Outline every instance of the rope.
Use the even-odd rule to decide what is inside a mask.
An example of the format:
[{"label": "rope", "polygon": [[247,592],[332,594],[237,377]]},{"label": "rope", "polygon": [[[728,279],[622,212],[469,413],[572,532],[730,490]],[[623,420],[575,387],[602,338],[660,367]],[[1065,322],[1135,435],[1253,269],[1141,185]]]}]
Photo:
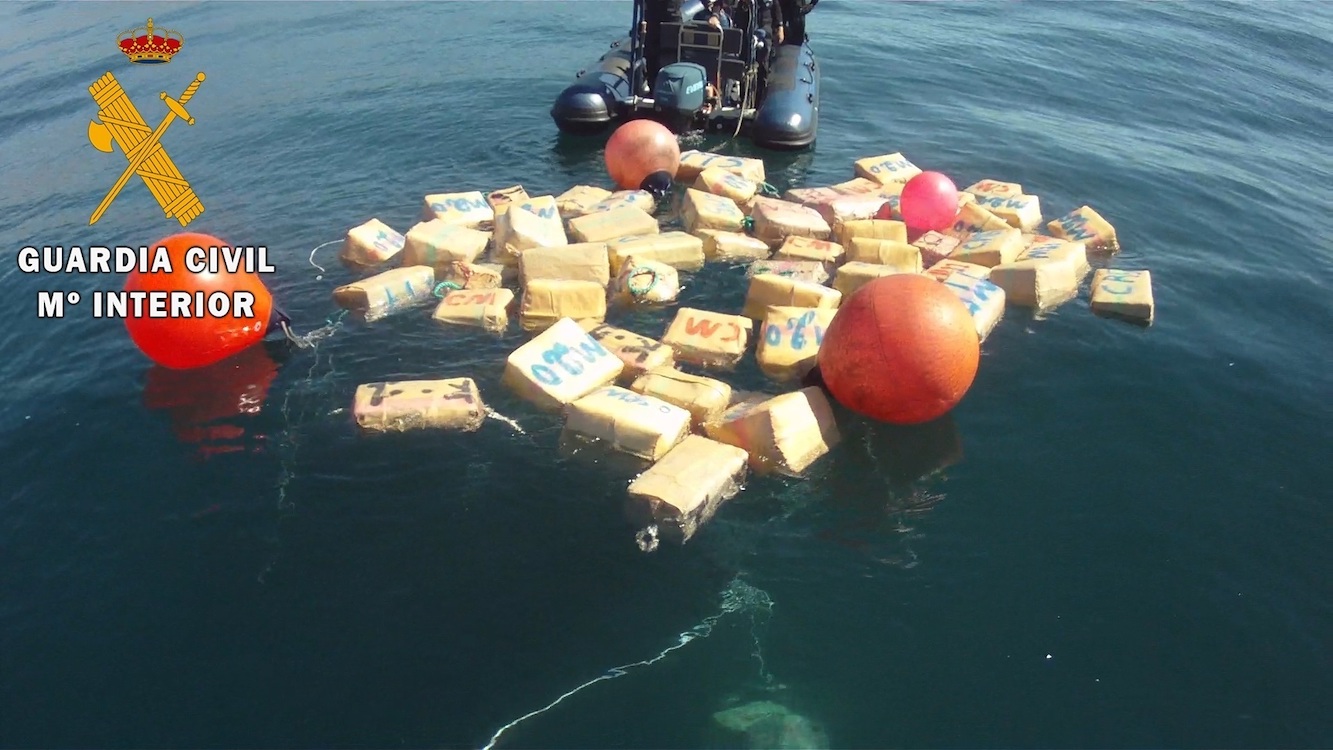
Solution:
[{"label": "rope", "polygon": [[746,216],[742,222],[742,228],[747,231],[753,230],[754,226],[754,221],[752,216]]},{"label": "rope", "polygon": [[326,318],[325,325],[306,334],[302,335],[295,334],[285,319],[280,324],[287,339],[300,348],[305,349],[313,349],[318,342],[331,336],[341,327],[344,319],[349,311],[345,309]]},{"label": "rope", "polygon": [[460,290],[464,287],[458,283],[450,281],[441,281],[434,287],[433,292],[435,297],[442,299],[447,295],[440,290],[447,288],[452,291]]},{"label": "rope", "polygon": [[[633,297],[640,298],[650,293],[658,281],[658,272],[650,267],[640,267],[633,270],[628,276],[626,283],[627,289]],[[635,288],[634,282],[636,278],[641,276],[648,276],[650,279],[645,287],[640,290]]]},{"label": "rope", "polygon": [[771,614],[773,603],[767,592],[747,584],[737,576],[722,593],[722,601],[720,611],[703,619],[699,624],[679,634],[676,643],[666,648],[652,658],[614,667],[565,693],[544,707],[533,711],[506,724],[494,734],[482,750],[493,750],[503,734],[523,722],[550,710],[566,699],[597,683],[625,676],[634,668],[650,666],[693,641],[709,637],[720,620],[727,614],[750,611],[751,623],[750,633],[755,642],[752,654],[760,662],[760,672],[767,682],[772,682],[764,664],[756,630],[760,613]]},{"label": "rope", "polygon": [[759,182],[759,188],[760,192],[773,197],[780,198],[782,193],[774,186],[766,182]]},{"label": "rope", "polygon": [[312,249],[308,257],[309,264],[320,270],[320,275],[316,275],[316,280],[322,280],[322,274],[326,273],[326,269],[314,262],[314,257],[317,251],[325,247],[343,242],[345,240],[333,240],[321,244]]}]

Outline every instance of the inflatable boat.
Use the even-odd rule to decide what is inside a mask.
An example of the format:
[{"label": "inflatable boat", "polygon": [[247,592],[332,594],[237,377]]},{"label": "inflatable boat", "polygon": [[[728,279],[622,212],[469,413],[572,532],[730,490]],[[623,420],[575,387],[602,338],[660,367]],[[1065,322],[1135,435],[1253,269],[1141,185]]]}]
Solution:
[{"label": "inflatable boat", "polygon": [[596,64],[578,72],[573,83],[556,98],[550,113],[562,133],[596,134],[621,121],[643,117],[655,119],[678,133],[699,130],[748,135],[759,147],[795,151],[815,143],[819,108],[819,70],[804,27],[804,17],[819,0],[793,3],[797,11],[787,24],[784,44],[775,44],[751,12],[746,27],[715,27],[707,24],[708,12],[702,0],[634,0],[634,17],[630,35],[612,43]]}]

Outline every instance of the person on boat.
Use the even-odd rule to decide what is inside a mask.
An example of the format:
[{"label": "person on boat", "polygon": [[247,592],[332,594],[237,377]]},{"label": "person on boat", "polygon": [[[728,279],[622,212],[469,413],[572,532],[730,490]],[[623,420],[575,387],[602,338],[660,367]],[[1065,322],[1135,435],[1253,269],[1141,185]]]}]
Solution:
[{"label": "person on boat", "polygon": [[731,10],[728,7],[729,3],[725,0],[714,0],[709,4],[708,11],[707,23],[715,28],[723,29],[733,27],[732,16]]},{"label": "person on boat", "polygon": [[783,44],[785,37],[785,27],[782,5],[774,0],[738,0],[734,17],[737,28],[748,28],[750,16],[758,5],[757,27],[760,35],[776,39],[777,44]]}]

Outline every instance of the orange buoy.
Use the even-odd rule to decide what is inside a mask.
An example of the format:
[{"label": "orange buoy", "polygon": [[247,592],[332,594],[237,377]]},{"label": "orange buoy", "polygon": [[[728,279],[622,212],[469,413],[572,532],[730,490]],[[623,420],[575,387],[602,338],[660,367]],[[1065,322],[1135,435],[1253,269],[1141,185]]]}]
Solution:
[{"label": "orange buoy", "polygon": [[[193,273],[187,266],[186,257],[190,248],[199,247],[206,252],[225,245],[219,238],[197,233],[183,233],[170,236],[153,244],[150,248],[165,247],[171,267],[170,271],[140,272],[138,268],[128,274],[124,286],[126,292],[146,292],[147,300],[137,312],[124,318],[131,339],[146,356],[164,367],[179,369],[203,367],[223,360],[262,340],[267,332],[273,307],[271,294],[257,274],[252,272]],[[166,316],[151,317],[154,305],[160,305]],[[224,303],[228,306],[224,314],[216,314]]]},{"label": "orange buoy", "polygon": [[979,367],[980,344],[973,320],[966,306],[940,282],[919,274],[895,274],[871,281],[846,298],[827,329],[817,358],[825,386],[837,401],[850,410],[880,421],[898,424],[915,424],[930,421],[950,411],[967,393]]},{"label": "orange buoy", "polygon": [[639,119],[627,122],[617,128],[608,141],[605,150],[605,161],[609,176],[621,189],[628,190],[640,189],[648,178],[660,172],[666,173],[669,179],[674,178],[680,162],[680,147],[675,136],[668,128],[653,120]]}]

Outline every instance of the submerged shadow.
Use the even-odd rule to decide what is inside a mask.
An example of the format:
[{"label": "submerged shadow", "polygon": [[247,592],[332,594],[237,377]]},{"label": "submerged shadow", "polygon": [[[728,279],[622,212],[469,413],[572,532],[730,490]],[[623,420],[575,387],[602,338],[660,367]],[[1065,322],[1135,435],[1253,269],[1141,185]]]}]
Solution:
[{"label": "submerged shadow", "polygon": [[[926,424],[898,425],[876,422],[851,413],[834,402],[842,439],[834,465],[824,479],[827,490],[824,522],[817,538],[869,554],[882,562],[910,566],[916,563],[915,554],[906,543],[911,535],[910,519],[922,517],[946,499],[935,480],[949,468],[962,462],[964,455],[961,435],[950,412]],[[878,548],[891,537],[904,544],[901,550],[887,554]],[[817,369],[808,375],[802,384],[823,386]]]},{"label": "submerged shadow", "polygon": [[283,342],[265,342],[249,348],[225,360],[202,368],[177,370],[155,365],[148,371],[142,398],[144,406],[150,410],[165,412],[170,420],[173,432],[182,444],[195,447],[195,457],[204,460],[231,453],[261,453],[266,437],[254,429],[285,353]]}]

